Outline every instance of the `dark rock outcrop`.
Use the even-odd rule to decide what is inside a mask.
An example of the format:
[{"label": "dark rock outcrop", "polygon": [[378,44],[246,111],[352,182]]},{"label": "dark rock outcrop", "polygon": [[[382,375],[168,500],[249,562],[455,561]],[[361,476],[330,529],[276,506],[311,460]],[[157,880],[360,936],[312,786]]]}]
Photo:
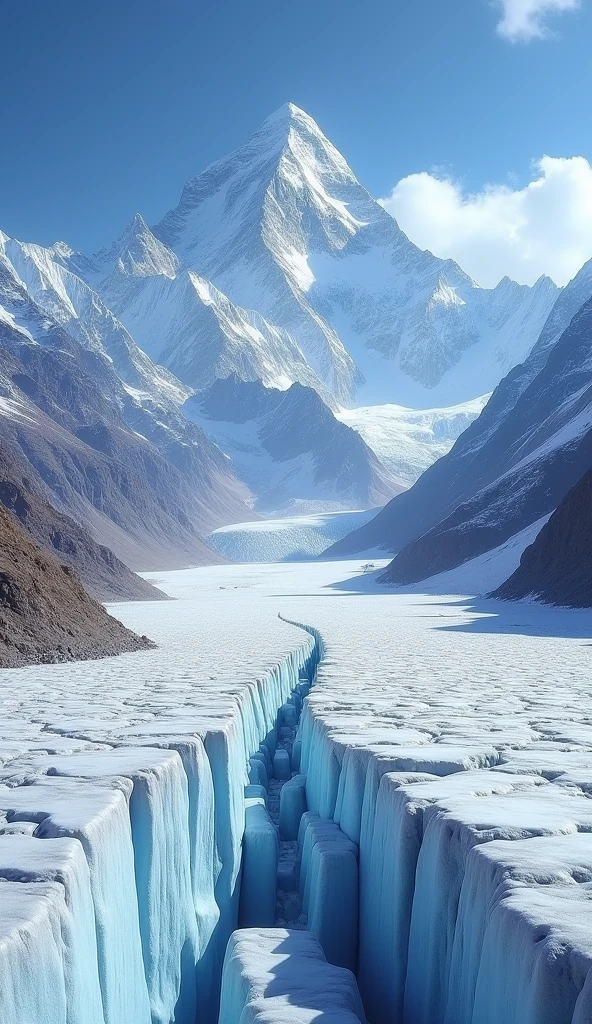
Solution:
[{"label": "dark rock outcrop", "polygon": [[0,668],[9,668],[41,663],[61,662],[105,657],[126,652],[143,650],[154,646],[148,638],[138,636],[126,628],[88,595],[74,571],[40,549],[12,515],[0,507]]},{"label": "dark rock outcrop", "polygon": [[368,508],[382,504],[401,487],[356,431],[336,418],[332,411],[315,390],[296,382],[285,390],[268,388],[259,381],[246,381],[233,374],[226,378],[217,380],[207,389],[190,398],[183,407],[187,415],[194,418],[209,433],[232,460],[233,471],[250,487],[256,499],[255,509],[266,514],[283,510],[298,502],[317,501],[352,508]]},{"label": "dark rock outcrop", "polygon": [[530,546],[525,549],[518,568],[492,596],[513,600],[532,595],[547,603],[575,607],[592,607],[592,469],[590,469],[568,493]]}]

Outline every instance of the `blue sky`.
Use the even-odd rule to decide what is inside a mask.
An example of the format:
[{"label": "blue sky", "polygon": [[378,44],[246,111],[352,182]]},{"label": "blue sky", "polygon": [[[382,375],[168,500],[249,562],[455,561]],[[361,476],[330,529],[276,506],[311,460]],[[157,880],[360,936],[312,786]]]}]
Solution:
[{"label": "blue sky", "polygon": [[[339,0],[261,0],[208,3],[183,0],[108,0],[85,4],[78,0],[32,1],[3,7],[2,158],[0,162],[0,227],[10,235],[49,244],[59,238],[89,252],[117,236],[137,209],[152,223],[177,201],[184,181],[247,138],[270,112],[289,99],[308,111],[346,157],[360,179],[376,197],[388,197],[404,178],[389,207],[417,243],[456,250],[458,233],[466,235],[467,195],[492,184],[515,193],[546,173],[532,164],[543,156],[592,158],[591,108],[592,88],[592,1],[588,0],[487,0]],[[434,242],[415,221],[423,203],[422,188],[452,180],[461,222]],[[537,7],[559,7],[544,21],[538,20]]]}]

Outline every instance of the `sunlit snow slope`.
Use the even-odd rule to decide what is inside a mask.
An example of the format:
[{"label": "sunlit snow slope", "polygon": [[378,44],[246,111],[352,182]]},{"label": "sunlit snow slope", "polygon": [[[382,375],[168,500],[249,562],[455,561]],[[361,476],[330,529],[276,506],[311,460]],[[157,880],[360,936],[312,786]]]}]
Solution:
[{"label": "sunlit snow slope", "polygon": [[457,438],[481,412],[489,397],[485,395],[468,402],[447,408],[418,410],[390,404],[370,406],[352,409],[342,409],[336,413],[338,419],[358,431],[383,464],[404,487],[411,486],[428,466],[447,453]]}]

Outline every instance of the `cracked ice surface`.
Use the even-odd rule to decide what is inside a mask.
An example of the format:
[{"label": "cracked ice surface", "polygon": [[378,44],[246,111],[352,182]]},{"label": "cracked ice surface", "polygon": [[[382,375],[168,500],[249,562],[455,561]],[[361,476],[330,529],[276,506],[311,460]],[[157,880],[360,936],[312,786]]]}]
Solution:
[{"label": "cracked ice surface", "polygon": [[159,649],[95,662],[36,667],[0,672],[0,1019],[6,1024],[167,1024],[190,1024],[215,1017],[219,978],[227,939],[236,926],[247,759],[274,728],[277,710],[288,697],[314,645],[312,637],[279,619],[272,604],[250,602],[249,586],[189,572],[163,580],[176,601],[161,605],[158,615],[145,603],[113,609],[159,642]]},{"label": "cracked ice surface", "polygon": [[[187,964],[198,957],[197,998],[208,1009],[207,980],[235,920],[246,759],[269,730],[313,641],[276,614],[318,628],[326,651],[298,728],[309,810],[334,820],[359,850],[358,978],[370,1022],[379,1024],[589,1024],[592,1014],[592,794],[591,627],[589,613],[378,589],[357,563],[226,566],[153,575],[179,602],[120,606],[116,611],[127,624],[161,642],[161,649],[99,662],[1,672],[0,816],[7,818],[0,854],[0,936],[0,1001],[6,975],[34,1001],[34,985],[55,991],[55,1020],[88,1024],[81,997],[97,987],[93,971],[73,990],[72,961],[60,961],[55,935],[70,934],[80,950],[93,942],[81,908],[92,900],[104,1020],[129,1024],[168,1021],[173,991],[187,1016],[195,999]],[[64,847],[38,865],[10,844],[39,842],[80,841],[90,872],[73,890]],[[14,970],[33,943],[52,951],[38,979]],[[133,966],[136,995],[117,984],[123,956]],[[67,1018],[61,1014],[60,992],[78,992]],[[164,954],[150,966],[154,941]],[[184,819],[197,823],[182,837]],[[149,964],[143,984],[137,965]],[[4,1012],[7,1024],[22,1020]]]},{"label": "cracked ice surface", "polygon": [[[307,775],[307,807],[334,821],[359,847],[360,889],[357,974],[371,1024],[579,1024],[592,1019],[592,840],[591,623],[588,613],[438,595],[381,591],[370,578],[349,572],[350,581],[323,585],[321,565],[315,569],[317,592],[309,575],[306,597],[294,597],[289,615],[315,624],[326,648],[315,685],[306,702],[300,728],[301,770]],[[333,566],[334,581],[346,567]]]}]

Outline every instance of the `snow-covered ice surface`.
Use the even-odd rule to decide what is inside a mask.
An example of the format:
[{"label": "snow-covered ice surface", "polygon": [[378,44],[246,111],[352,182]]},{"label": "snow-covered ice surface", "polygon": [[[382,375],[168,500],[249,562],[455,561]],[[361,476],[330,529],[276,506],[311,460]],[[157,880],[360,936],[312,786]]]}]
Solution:
[{"label": "snow-covered ice surface", "polygon": [[224,965],[219,1024],[265,1024],[307,1024],[316,1018],[336,1024],[364,1024],[365,1017],[355,979],[350,971],[329,964],[318,941],[309,932],[284,929],[258,929],[238,930],[230,939]]},{"label": "snow-covered ice surface", "polygon": [[512,574],[518,568],[522,554],[527,546],[533,543],[541,529],[549,519],[549,515],[545,515],[516,534],[500,545],[451,569],[433,576],[410,588],[421,593],[457,593],[481,596],[497,590]]},{"label": "snow-covered ice surface", "polygon": [[[155,637],[160,649],[94,662],[0,672],[0,761],[0,1019],[7,1024],[62,1021],[134,1024],[190,1021],[195,1004],[208,1024],[226,941],[236,922],[247,759],[270,732],[315,641],[279,616],[318,629],[324,655],[302,713],[297,740],[309,812],[339,826],[306,848],[304,887],[307,906],[319,888],[323,919],[312,923],[331,950],[336,938],[357,954],[357,978],[371,1024],[589,1024],[592,1013],[592,721],[590,710],[592,635],[589,613],[455,595],[399,592],[378,587],[357,562],[254,564],[150,575],[178,600],[167,605],[129,604],[114,609],[127,625]],[[332,908],[321,874],[324,853],[334,862],[339,848],[358,849],[359,921]],[[43,970],[32,976],[30,959],[43,954]],[[270,1020],[271,1006],[260,1005],[257,1020]],[[48,1011],[36,1011],[46,989]]]},{"label": "snow-covered ice surface", "polygon": [[232,561],[244,563],[255,562],[279,562],[285,560],[295,560],[318,556],[332,544],[371,519],[376,514],[375,510],[343,512],[328,512],[311,515],[294,516],[243,523],[217,529],[208,535],[206,542],[211,548]]}]

